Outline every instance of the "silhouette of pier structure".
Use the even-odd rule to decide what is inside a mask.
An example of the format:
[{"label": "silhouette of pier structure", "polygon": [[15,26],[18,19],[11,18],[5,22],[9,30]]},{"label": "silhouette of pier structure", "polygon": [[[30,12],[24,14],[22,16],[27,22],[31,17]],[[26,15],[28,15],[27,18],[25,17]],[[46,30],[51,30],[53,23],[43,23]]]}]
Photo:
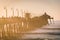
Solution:
[{"label": "silhouette of pier structure", "polygon": [[31,18],[31,14],[27,12],[28,13],[24,13],[25,15],[23,18],[23,14],[22,12],[22,17],[19,17],[19,10],[17,8],[17,12],[18,16],[14,16],[14,10],[12,8],[13,17],[7,17],[7,10],[8,9],[4,8],[6,12],[6,18],[4,17],[0,18],[0,37],[2,37],[6,36],[4,37],[9,36],[14,36],[18,35],[18,36],[22,34],[16,34],[18,33],[30,31],[35,29],[38,28],[42,27],[43,25],[47,25],[48,23],[48,19],[54,19],[45,13],[47,12],[43,13],[45,14],[41,16],[36,17],[38,16]]}]

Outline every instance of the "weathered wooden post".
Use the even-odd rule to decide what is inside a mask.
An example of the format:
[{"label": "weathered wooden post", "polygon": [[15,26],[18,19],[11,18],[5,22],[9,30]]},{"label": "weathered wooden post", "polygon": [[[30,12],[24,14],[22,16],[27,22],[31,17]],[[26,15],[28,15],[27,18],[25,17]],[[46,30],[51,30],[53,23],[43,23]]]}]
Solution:
[{"label": "weathered wooden post", "polygon": [[15,9],[11,8],[12,12],[12,17],[14,17],[14,10]]},{"label": "weathered wooden post", "polygon": [[17,13],[18,18],[19,16],[19,11],[20,10],[16,9]]},{"label": "weathered wooden post", "polygon": [[7,21],[7,15],[8,17],[7,13],[7,9],[8,8],[4,7],[6,15],[6,18],[5,21],[6,19],[5,24],[4,28],[6,25],[6,29],[3,30],[7,30],[7,32],[5,32],[5,36],[9,35],[8,34],[8,32]]},{"label": "weathered wooden post", "polygon": [[22,15],[22,28],[24,24],[23,21],[23,11],[21,9]]}]

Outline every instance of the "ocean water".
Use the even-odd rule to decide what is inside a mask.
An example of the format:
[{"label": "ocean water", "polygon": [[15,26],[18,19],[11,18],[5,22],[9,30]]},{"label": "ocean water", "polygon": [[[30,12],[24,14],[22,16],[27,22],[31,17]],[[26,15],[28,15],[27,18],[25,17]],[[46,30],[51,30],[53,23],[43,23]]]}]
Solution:
[{"label": "ocean water", "polygon": [[[29,33],[33,33],[31,34],[26,34],[21,38],[24,39],[34,39],[39,40],[37,39],[42,40],[60,40],[60,21],[55,21],[55,22],[49,25],[44,26],[41,28],[28,32]],[[34,34],[35,33],[37,34]]]}]

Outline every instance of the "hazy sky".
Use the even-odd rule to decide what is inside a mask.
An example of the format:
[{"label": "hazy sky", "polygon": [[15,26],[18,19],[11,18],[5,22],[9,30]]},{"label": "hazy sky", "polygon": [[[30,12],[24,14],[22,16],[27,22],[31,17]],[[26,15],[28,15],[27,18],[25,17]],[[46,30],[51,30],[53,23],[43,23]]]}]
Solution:
[{"label": "hazy sky", "polygon": [[24,11],[25,9],[25,12],[30,12],[32,16],[38,16],[44,14],[44,12],[47,12],[47,14],[55,18],[55,20],[60,20],[60,0],[0,0],[0,17],[3,16],[5,16],[6,13],[5,12],[4,7],[7,7],[8,12],[8,16],[12,16],[12,13],[11,8],[13,8],[15,12],[15,16],[17,16],[16,8],[17,9],[19,9],[20,13],[20,17],[22,13],[21,12],[22,9]]}]

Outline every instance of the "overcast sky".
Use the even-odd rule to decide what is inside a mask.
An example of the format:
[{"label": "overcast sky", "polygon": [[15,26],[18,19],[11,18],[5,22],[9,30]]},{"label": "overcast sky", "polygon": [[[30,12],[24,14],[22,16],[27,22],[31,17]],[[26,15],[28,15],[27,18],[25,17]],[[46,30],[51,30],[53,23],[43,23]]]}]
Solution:
[{"label": "overcast sky", "polygon": [[21,12],[22,9],[24,11],[25,9],[25,12],[30,12],[32,16],[37,16],[41,15],[45,12],[47,12],[47,14],[55,18],[55,20],[60,20],[60,0],[0,0],[0,17],[3,16],[5,16],[6,13],[5,12],[4,7],[7,7],[8,12],[8,16],[12,16],[12,13],[11,8],[13,8],[15,12],[15,16],[17,16],[16,8],[17,9],[19,9],[20,13],[20,17],[22,13]]}]

